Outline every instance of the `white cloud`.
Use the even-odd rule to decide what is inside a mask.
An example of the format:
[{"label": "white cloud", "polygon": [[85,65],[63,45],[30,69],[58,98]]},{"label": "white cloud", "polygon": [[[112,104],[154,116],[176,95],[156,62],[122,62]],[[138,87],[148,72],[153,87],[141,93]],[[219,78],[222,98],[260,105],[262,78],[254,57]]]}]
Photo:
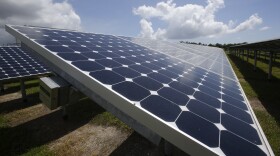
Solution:
[{"label": "white cloud", "polygon": [[[187,4],[182,6],[178,6],[171,0],[165,2],[161,2],[157,3],[155,7],[149,6],[144,5],[133,9],[133,13],[142,17],[140,23],[141,27],[141,31],[140,35],[144,37],[159,38],[182,39],[188,39],[195,38],[203,36],[212,37],[220,35],[239,32],[254,28],[257,24],[258,25],[262,23],[262,19],[255,13],[246,20],[238,25],[234,27],[235,23],[231,19],[227,24],[216,20],[215,15],[218,10],[225,7],[223,0],[207,0],[207,5],[205,6],[193,4]],[[167,27],[163,28],[159,28],[155,31],[152,25],[152,19],[157,19],[162,21],[166,23]]]},{"label": "white cloud", "polygon": [[[80,18],[76,13],[71,5],[67,1],[61,2],[55,2],[52,0],[20,0],[22,1],[16,0],[0,0],[0,25],[2,26],[6,24],[27,25],[31,25],[49,27],[61,28],[70,29],[81,29],[81,22]],[[3,28],[0,28],[0,40],[0,44],[11,41],[11,37],[9,37],[3,30]]]},{"label": "white cloud", "polygon": [[263,27],[258,30],[263,31],[270,29],[272,27],[266,26]]}]

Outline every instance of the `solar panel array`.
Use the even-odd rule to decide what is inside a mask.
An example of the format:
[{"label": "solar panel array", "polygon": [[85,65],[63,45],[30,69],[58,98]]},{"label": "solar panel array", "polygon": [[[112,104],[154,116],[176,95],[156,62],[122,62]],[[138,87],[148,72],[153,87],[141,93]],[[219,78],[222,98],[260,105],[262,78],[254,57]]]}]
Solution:
[{"label": "solar panel array", "polygon": [[[129,104],[137,108],[137,111],[146,112],[144,117],[138,117],[134,114],[130,115],[138,119],[144,118],[150,116],[157,121],[155,126],[147,127],[153,130],[159,125],[166,125],[172,132],[171,136],[178,133],[217,154],[234,155],[266,155],[268,152],[259,128],[252,113],[251,109],[243,95],[238,82],[229,70],[232,70],[227,60],[221,50],[217,49],[204,47],[200,50],[195,47],[191,47],[150,40],[144,43],[145,39],[136,39],[137,41],[131,38],[122,38],[110,35],[77,32],[73,31],[61,30],[33,27],[10,26],[11,30],[16,34],[28,42],[27,44],[31,47],[39,45],[41,49],[36,48],[38,53],[43,54],[48,52],[48,56],[54,56],[60,60],[64,64],[70,65],[72,71],[78,70],[78,72],[68,73],[82,77],[90,78],[91,82],[87,83],[80,80],[86,86],[96,82],[108,89],[110,93],[116,94],[119,98],[129,102]],[[149,125],[149,121],[142,120],[142,124]],[[157,131],[158,134],[165,135],[162,131]],[[182,149],[188,151],[189,146]],[[169,138],[166,136],[161,136],[164,138]],[[131,112],[123,112],[129,114]],[[176,144],[176,141],[171,142]]]},{"label": "solar panel array", "polygon": [[37,75],[41,74],[45,74],[50,72],[48,68],[41,62],[37,59],[33,57],[25,50],[20,47],[14,46],[16,47],[0,47],[0,81],[2,80],[6,80],[15,78],[19,78]]},{"label": "solar panel array", "polygon": [[210,71],[218,74],[222,76],[236,80],[236,78],[234,74],[230,64],[223,50],[219,48],[190,44],[171,43],[171,42],[156,40],[155,39],[139,38],[125,37],[119,36],[122,38],[133,42],[134,43],[159,51],[173,57],[175,57],[181,60],[182,61],[189,63],[193,65],[198,66]]}]

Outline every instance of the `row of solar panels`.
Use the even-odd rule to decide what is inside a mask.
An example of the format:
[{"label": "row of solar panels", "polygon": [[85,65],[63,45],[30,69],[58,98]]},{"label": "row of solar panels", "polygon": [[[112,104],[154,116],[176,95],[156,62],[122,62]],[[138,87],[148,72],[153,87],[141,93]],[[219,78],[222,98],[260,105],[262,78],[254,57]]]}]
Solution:
[{"label": "row of solar panels", "polygon": [[[273,155],[270,147],[246,98],[223,50],[210,47],[171,43],[164,41],[108,35],[98,34],[34,27],[6,26],[7,31],[19,39],[47,62],[56,68],[56,72],[67,80],[67,76],[74,80],[72,84],[91,98],[91,92],[95,93],[129,116],[186,152],[190,154],[246,155]],[[4,72],[5,77],[9,76],[8,72]],[[39,67],[34,71],[42,71]],[[3,63],[8,65],[11,63]]]},{"label": "row of solar panels", "polygon": [[10,80],[13,79],[23,78],[37,75],[46,74],[50,73],[50,71],[41,61],[34,57],[29,54],[26,50],[21,48],[22,47],[15,46],[11,46],[13,47],[0,47],[0,81]]}]

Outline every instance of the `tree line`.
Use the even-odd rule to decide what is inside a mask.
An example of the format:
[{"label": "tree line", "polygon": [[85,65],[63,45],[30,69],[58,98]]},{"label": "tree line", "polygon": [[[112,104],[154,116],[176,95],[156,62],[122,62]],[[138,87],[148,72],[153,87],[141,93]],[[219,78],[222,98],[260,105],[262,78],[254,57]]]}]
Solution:
[{"label": "tree line", "polygon": [[180,43],[191,44],[199,45],[208,46],[221,48],[226,49],[230,48],[229,47],[243,44],[247,44],[247,42],[239,43],[235,43],[221,44],[220,43],[212,44],[213,43],[207,44],[199,42],[198,43],[196,42],[182,41],[180,41]]}]

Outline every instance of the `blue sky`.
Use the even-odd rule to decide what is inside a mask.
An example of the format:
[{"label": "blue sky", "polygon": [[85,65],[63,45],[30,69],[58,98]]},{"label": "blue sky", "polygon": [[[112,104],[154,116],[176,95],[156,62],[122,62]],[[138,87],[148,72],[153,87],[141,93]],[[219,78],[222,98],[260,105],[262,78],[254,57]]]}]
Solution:
[{"label": "blue sky", "polygon": [[[252,42],[276,38],[280,38],[280,8],[280,1],[276,0],[202,0],[180,0],[166,1],[144,0],[70,0],[25,0],[24,3],[20,1],[1,0],[0,5],[0,25],[9,24],[16,24],[21,25],[25,24],[52,27],[71,29],[80,29],[81,31],[138,37],[147,37],[172,40],[176,41],[181,40],[208,43],[225,43]],[[4,43],[3,38],[9,38],[0,27],[0,43]],[[32,5],[34,9],[27,9]]]},{"label": "blue sky", "polygon": [[[254,28],[230,34],[226,34],[211,38],[203,36],[191,39],[186,39],[184,40],[210,43],[214,43],[218,42],[222,43],[227,42],[251,42],[268,39],[276,38],[280,38],[280,17],[279,19],[280,11],[279,7],[280,5],[280,1],[274,0],[245,0],[247,1],[239,0],[224,0],[224,7],[218,10],[215,14],[215,19],[220,22],[227,23],[231,20],[238,24],[248,19],[251,15],[256,14],[262,19],[262,23],[258,25],[254,26]],[[123,35],[128,36],[138,36],[141,29],[139,22],[141,18],[133,13],[132,9],[144,5],[154,7],[160,1],[143,0],[139,1],[135,0],[117,0],[119,1],[105,0],[100,1],[94,0],[69,0],[76,12],[80,16],[82,29],[86,31],[109,34]],[[204,6],[208,5],[206,0],[174,0],[173,3],[176,3],[176,6],[182,6],[188,4],[195,4]],[[151,19],[154,28],[165,26],[165,23],[157,19]],[[262,27],[268,27],[268,29],[261,31]]]}]

